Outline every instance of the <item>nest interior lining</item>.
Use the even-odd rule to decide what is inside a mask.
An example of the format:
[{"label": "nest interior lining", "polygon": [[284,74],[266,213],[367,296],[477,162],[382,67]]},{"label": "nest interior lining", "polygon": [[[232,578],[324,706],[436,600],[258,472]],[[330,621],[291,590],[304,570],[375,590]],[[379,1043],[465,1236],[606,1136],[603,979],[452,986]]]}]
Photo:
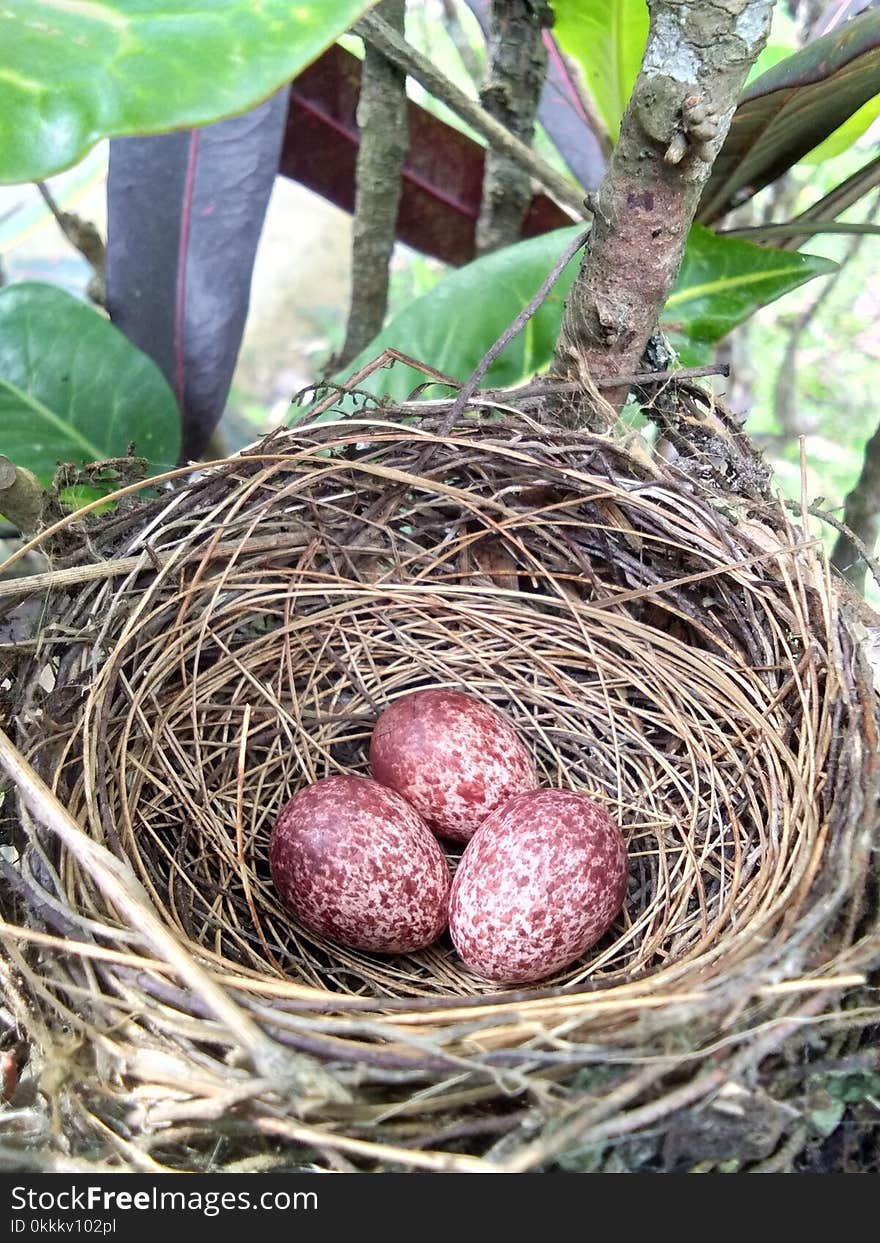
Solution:
[{"label": "nest interior lining", "polygon": [[[84,593],[77,614],[92,636],[78,654],[79,676],[91,683],[53,779],[77,818],[131,864],[162,916],[195,953],[221,971],[295,999],[307,988],[374,1006],[393,998],[436,1002],[498,992],[465,971],[446,940],[419,954],[393,959],[345,950],[295,926],[277,902],[268,877],[267,846],[274,814],[299,785],[335,773],[365,773],[369,734],[378,712],[396,696],[428,684],[464,689],[505,710],[534,751],[545,783],[586,791],[623,824],[632,863],[624,914],[598,947],[543,986],[561,991],[696,987],[751,958],[772,961],[802,909],[823,855],[821,788],[828,744],[826,655],[801,575],[817,569],[788,527],[770,549],[697,496],[684,481],[662,482],[623,471],[615,449],[571,436],[529,440],[498,425],[434,442],[422,431],[347,423],[296,433],[175,495],[125,552],[149,549],[151,567]],[[107,921],[107,908],[87,873],[66,856],[60,879],[71,906]]]}]

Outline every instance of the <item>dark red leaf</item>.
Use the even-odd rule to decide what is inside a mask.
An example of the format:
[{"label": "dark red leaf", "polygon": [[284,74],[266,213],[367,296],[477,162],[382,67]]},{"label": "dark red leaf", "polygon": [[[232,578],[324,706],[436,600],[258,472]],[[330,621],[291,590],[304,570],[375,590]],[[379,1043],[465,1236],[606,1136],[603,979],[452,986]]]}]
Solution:
[{"label": "dark red leaf", "polygon": [[[398,238],[415,249],[459,267],[475,256],[474,233],[480,205],[485,150],[476,142],[418,106],[409,103],[410,148],[403,172],[403,184],[398,220]],[[354,211],[355,173],[359,135],[355,116],[360,85],[361,61],[340,47],[334,45],[292,83],[287,129],[280,162],[280,173],[307,186],[346,211]],[[530,237],[570,223],[570,217],[544,194],[533,198],[521,236]]]}]

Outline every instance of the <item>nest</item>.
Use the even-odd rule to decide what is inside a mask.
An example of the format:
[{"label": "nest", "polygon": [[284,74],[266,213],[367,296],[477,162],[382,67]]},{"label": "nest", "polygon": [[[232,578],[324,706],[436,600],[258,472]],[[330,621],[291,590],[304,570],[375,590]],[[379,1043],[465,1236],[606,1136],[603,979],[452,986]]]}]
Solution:
[{"label": "nest", "polygon": [[[447,436],[435,427],[350,418],[286,432],[91,529],[51,594],[53,624],[43,626],[15,712],[22,763],[25,838],[18,867],[5,866],[18,908],[5,927],[6,985],[19,1024],[39,1047],[72,1153],[99,1148],[129,1167],[203,1169],[261,1160],[264,1168],[503,1169],[674,1167],[700,1160],[762,1163],[807,1136],[808,1123],[765,1076],[825,1034],[858,1031],[876,1017],[863,990],[880,945],[871,861],[878,825],[877,698],[855,618],[831,583],[814,538],[773,502],[723,503],[671,468],[658,469],[609,438],[541,429],[523,417],[466,419]],[[611,931],[579,961],[537,987],[502,991],[468,974],[446,938],[421,953],[393,958],[345,950],[296,925],[279,904],[268,875],[268,838],[277,809],[300,785],[334,774],[368,773],[367,746],[376,715],[399,695],[427,685],[462,689],[507,712],[535,754],[544,783],[589,793],[623,825],[632,865],[624,910]]]}]

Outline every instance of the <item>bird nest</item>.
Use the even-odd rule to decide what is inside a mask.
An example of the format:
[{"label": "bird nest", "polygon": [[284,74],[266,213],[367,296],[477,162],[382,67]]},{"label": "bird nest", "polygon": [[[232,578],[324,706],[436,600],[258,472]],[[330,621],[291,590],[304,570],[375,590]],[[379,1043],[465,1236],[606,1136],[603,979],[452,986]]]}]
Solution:
[{"label": "bird nest", "polygon": [[[857,1030],[876,1017],[860,991],[879,952],[871,857],[877,835],[877,701],[857,622],[832,584],[809,528],[772,502],[720,502],[683,474],[655,467],[609,438],[541,429],[525,418],[471,418],[447,435],[435,426],[348,419],[285,432],[91,528],[56,577],[16,710],[24,834],[18,865],[5,864],[17,908],[4,927],[6,985],[19,1025],[40,1050],[72,1152],[101,1147],[128,1166],[202,1169],[261,1160],[264,1168],[506,1169],[591,1168],[764,1161],[809,1133],[798,1084],[780,1095],[765,1068],[786,1067],[786,1041],[823,1050],[819,1035]],[[368,773],[368,742],[377,714],[398,696],[427,685],[461,689],[506,712],[534,753],[543,783],[587,793],[623,825],[631,863],[626,901],[614,928],[578,961],[536,987],[500,990],[470,975],[446,938],[422,952],[393,958],[345,949],[295,924],[270,884],[267,843],[276,812],[301,785],[330,775]]]}]

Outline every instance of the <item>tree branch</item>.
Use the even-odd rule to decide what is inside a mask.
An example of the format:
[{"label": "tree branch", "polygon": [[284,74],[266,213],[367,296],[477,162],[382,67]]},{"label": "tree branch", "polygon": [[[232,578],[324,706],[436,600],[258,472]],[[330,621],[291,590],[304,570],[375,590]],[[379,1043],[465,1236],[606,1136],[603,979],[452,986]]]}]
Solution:
[{"label": "tree branch", "polygon": [[504,151],[540,183],[545,190],[577,217],[585,216],[583,199],[576,186],[555,170],[522,142],[507,131],[505,127],[438,71],[431,62],[412,47],[373,12],[369,12],[352,28],[354,33],[376,48],[484,137],[493,149]]},{"label": "tree branch", "polygon": [[[576,181],[589,191],[595,191],[600,183],[613,145],[591,97],[581,79],[581,71],[563,51],[549,30],[544,30],[543,41],[549,58],[545,84],[538,110],[538,117]],[[489,37],[489,13],[493,0],[463,0],[479,24],[485,39]]]},{"label": "tree branch", "polygon": [[[492,0],[487,79],[480,93],[482,106],[509,131],[528,146],[532,143],[535,119],[547,68],[547,54],[541,33],[552,16],[544,0]],[[490,148],[486,155],[481,207],[476,227],[476,249],[479,256],[518,241],[523,219],[532,197],[531,179],[527,171],[508,154]]]},{"label": "tree branch", "polygon": [[0,512],[26,537],[35,534],[40,527],[47,498],[44,491],[35,477],[30,471],[17,466],[5,456],[0,456]]},{"label": "tree branch", "polygon": [[65,238],[82,255],[92,268],[92,275],[87,292],[90,299],[99,306],[105,306],[105,265],[106,251],[105,244],[94,224],[84,220],[76,214],[65,212],[60,209],[47,185],[41,181],[36,183],[39,192],[48,207]]},{"label": "tree branch", "polygon": [[856,591],[863,594],[867,567],[866,554],[870,555],[876,547],[880,526],[880,425],[866,445],[862,468],[859,478],[846,498],[843,521],[848,532],[840,531],[831,556],[831,563],[849,582]]},{"label": "tree branch", "polygon": [[448,415],[438,433],[443,436],[449,432],[463,413],[469,401],[476,391],[481,380],[491,365],[513,339],[518,335],[544,302],[565,268],[574,256],[586,243],[589,237],[589,231],[585,231],[568,244],[537,291],[504,332],[485,354],[459,392]]},{"label": "tree branch", "polygon": [[802,244],[804,239],[820,233],[850,235],[880,235],[880,225],[861,222],[845,222],[818,219],[814,221],[799,224],[795,221],[753,226],[747,226],[717,231],[719,236],[742,238],[758,243],[780,237],[784,238],[789,237],[798,239],[798,244]]},{"label": "tree branch", "polygon": [[[381,331],[387,308],[390,260],[394,245],[401,188],[401,175],[409,144],[408,114],[405,74],[370,44],[366,46],[357,116],[360,135],[356,171],[356,195],[353,228],[351,299],[344,345],[336,364],[344,367]],[[382,0],[376,10],[391,27],[403,34],[405,15],[405,0]]]},{"label": "tree branch", "polygon": [[[713,163],[724,140],[747,73],[766,40],[773,0],[718,0],[706,5],[677,0],[649,0],[650,28],[641,70],[622,123],[620,138],[597,197],[592,242],[568,300],[554,362],[555,372],[572,377],[589,373],[596,377],[636,370],[679,269],[689,228]],[[619,405],[626,393],[615,394]]]}]

